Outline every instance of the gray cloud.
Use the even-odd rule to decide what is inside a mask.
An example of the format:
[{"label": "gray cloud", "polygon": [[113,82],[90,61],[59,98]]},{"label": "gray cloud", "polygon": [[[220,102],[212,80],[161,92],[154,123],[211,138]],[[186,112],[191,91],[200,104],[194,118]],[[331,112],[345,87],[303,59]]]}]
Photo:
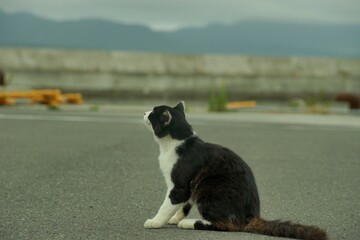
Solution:
[{"label": "gray cloud", "polygon": [[212,22],[232,23],[246,19],[268,19],[286,21],[308,21],[326,23],[360,23],[360,1],[356,0],[259,0],[184,0],[89,0],[1,0],[0,7],[8,11],[26,11],[50,18],[64,20],[68,19],[95,18],[102,18],[121,22],[146,24],[156,29],[170,29],[185,26],[192,26],[205,25]]}]

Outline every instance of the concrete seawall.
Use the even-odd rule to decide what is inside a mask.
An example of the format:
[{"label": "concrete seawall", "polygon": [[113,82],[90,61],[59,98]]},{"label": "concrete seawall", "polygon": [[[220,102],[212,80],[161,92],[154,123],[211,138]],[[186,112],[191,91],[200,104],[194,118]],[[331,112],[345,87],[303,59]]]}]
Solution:
[{"label": "concrete seawall", "polygon": [[227,91],[230,99],[288,99],[294,97],[304,97],[318,95],[331,97],[340,92],[352,92],[360,94],[360,59],[335,59],[291,57],[285,58],[212,55],[181,55],[154,53],[117,52],[40,49],[20,49],[0,48],[0,67],[10,81],[6,89],[60,88],[65,91],[81,91],[88,96],[101,96],[125,98],[180,98],[203,99],[207,98],[210,89],[223,84]]}]

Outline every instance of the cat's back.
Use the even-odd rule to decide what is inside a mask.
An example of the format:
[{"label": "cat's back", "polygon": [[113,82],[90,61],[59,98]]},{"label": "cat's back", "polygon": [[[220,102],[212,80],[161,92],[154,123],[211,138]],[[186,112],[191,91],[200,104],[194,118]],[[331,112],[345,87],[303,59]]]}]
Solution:
[{"label": "cat's back", "polygon": [[189,165],[199,170],[202,169],[202,170],[206,169],[214,174],[228,176],[235,174],[236,175],[242,175],[246,174],[252,176],[252,172],[250,168],[244,160],[240,156],[230,149],[220,145],[206,142],[196,136],[186,141],[182,145],[177,151],[180,157],[181,161],[189,167]]}]

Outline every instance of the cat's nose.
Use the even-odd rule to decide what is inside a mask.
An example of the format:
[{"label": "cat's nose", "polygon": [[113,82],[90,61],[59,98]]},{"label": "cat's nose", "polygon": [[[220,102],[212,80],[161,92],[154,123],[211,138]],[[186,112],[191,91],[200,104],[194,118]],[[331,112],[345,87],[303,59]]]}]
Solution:
[{"label": "cat's nose", "polygon": [[146,113],[146,111],[144,114],[145,117]]}]

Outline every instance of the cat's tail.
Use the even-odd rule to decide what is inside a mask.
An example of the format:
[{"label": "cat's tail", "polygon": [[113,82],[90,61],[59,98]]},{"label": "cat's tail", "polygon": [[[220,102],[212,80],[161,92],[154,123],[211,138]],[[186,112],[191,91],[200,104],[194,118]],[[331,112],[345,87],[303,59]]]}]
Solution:
[{"label": "cat's tail", "polygon": [[277,220],[271,221],[263,220],[265,219],[255,217],[247,224],[243,230],[245,232],[254,233],[272,236],[292,238],[307,240],[327,240],[329,239],[325,231],[325,230],[319,228],[314,226],[303,225],[299,224],[295,224],[288,221],[284,222]]}]

